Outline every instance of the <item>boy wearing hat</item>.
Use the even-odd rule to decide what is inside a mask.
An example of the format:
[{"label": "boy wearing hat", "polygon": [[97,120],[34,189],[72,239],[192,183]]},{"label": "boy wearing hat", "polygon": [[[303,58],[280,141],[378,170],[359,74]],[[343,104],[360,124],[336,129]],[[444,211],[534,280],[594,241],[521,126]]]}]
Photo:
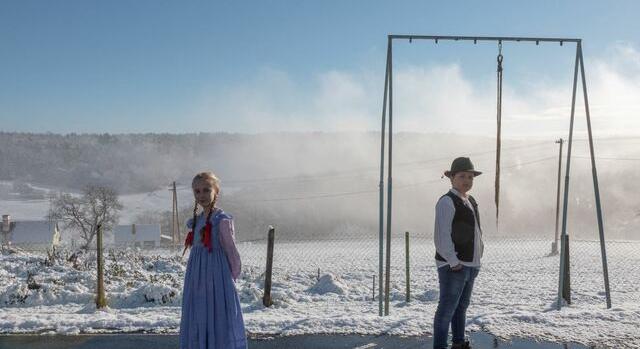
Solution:
[{"label": "boy wearing hat", "polygon": [[482,233],[477,203],[473,197],[467,194],[472,187],[474,177],[480,175],[480,171],[475,171],[471,160],[466,157],[459,157],[454,160],[449,171],[444,173],[451,181],[452,187],[449,192],[442,196],[436,204],[434,239],[436,250],[436,264],[438,268],[439,288],[440,293],[438,306],[434,318],[433,349],[446,349],[449,325],[452,331],[452,349],[471,349],[469,342],[465,338],[466,311],[469,305],[475,278],[478,274],[484,246],[482,240]]}]

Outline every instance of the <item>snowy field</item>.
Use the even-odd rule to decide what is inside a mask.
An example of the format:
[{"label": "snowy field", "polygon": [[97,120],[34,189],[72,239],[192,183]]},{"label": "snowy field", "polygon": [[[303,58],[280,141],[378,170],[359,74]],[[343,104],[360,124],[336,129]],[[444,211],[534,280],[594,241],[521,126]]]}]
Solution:
[{"label": "snowy field", "polygon": [[[373,240],[355,240],[276,243],[272,295],[275,303],[270,309],[262,306],[263,278],[266,249],[265,243],[239,243],[243,264],[243,273],[237,285],[244,311],[247,329],[252,335],[267,334],[288,335],[321,333],[415,335],[430,334],[438,296],[436,273],[434,269],[432,241],[426,238],[413,241],[411,247],[411,301],[407,304],[405,296],[404,240],[393,240],[390,317],[378,317],[378,301],[373,299],[373,277],[378,271],[378,242]],[[637,329],[640,319],[640,242],[609,242],[607,246],[613,308],[606,309],[599,245],[594,241],[571,241],[572,304],[559,311],[555,310],[558,279],[558,256],[547,257],[550,242],[537,240],[503,240],[487,241],[483,267],[478,279],[468,316],[469,330],[488,332],[503,338],[514,337],[612,347],[640,348],[640,333]],[[118,251],[105,253],[106,288],[109,307],[107,311],[96,311],[93,304],[95,283],[95,255],[91,252],[70,261],[68,251],[49,259],[45,254],[23,253],[5,253],[0,256],[0,333],[60,333],[65,334],[119,332],[137,332],[176,333],[179,325],[182,278],[186,261],[170,251],[153,252]]]}]

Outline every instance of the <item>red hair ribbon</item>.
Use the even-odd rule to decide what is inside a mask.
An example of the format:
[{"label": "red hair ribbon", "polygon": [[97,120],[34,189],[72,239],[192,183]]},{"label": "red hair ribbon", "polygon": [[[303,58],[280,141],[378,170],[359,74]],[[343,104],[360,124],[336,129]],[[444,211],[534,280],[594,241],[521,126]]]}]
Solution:
[{"label": "red hair ribbon", "polygon": [[[213,251],[212,250],[211,235],[212,226],[211,222],[207,222],[204,228],[201,240],[204,246],[207,247],[209,252]],[[193,231],[189,231],[185,239],[184,245],[183,256],[188,248],[192,246],[194,237]]]},{"label": "red hair ribbon", "polygon": [[205,224],[204,232],[202,235],[202,242],[205,247],[207,247],[209,252],[213,251],[212,250],[211,235],[212,226],[211,222],[207,221],[206,226]]},{"label": "red hair ribbon", "polygon": [[194,236],[193,231],[189,231],[185,239],[184,245],[184,249],[182,254],[184,257],[184,255],[186,251],[193,243],[193,238]]}]

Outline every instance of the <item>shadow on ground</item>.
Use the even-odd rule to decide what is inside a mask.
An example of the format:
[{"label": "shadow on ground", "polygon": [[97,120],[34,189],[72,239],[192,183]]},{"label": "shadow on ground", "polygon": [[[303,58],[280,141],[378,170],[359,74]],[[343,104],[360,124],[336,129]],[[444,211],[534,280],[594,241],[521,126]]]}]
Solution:
[{"label": "shadow on ground", "polygon": [[[178,337],[174,335],[140,334],[110,334],[106,335],[77,335],[73,336],[57,335],[0,335],[0,349],[130,349],[178,349]],[[249,349],[340,349],[344,348],[357,349],[419,349],[431,348],[432,344],[431,338],[427,337],[371,336],[347,335],[306,335],[302,336],[251,338],[249,344]],[[487,333],[471,333],[471,339],[474,349],[593,349],[577,344],[563,344],[544,342],[538,342],[524,339],[500,340]]]}]

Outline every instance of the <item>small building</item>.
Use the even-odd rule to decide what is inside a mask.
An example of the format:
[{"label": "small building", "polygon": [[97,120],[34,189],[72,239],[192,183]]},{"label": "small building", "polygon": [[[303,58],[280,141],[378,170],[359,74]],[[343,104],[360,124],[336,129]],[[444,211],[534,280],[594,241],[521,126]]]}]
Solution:
[{"label": "small building", "polygon": [[159,224],[132,224],[128,225],[118,225],[113,228],[113,238],[114,246],[119,248],[136,247],[146,249],[150,249],[159,248],[161,244],[161,228]]},{"label": "small building", "polygon": [[28,220],[12,221],[10,215],[2,215],[2,226],[0,238],[2,244],[9,245],[21,248],[25,250],[46,250],[60,245],[61,240],[61,236],[57,221],[41,220]]},{"label": "small building", "polygon": [[161,237],[161,246],[164,248],[168,248],[175,247],[176,245],[174,242],[172,237],[168,235],[162,234]]}]

